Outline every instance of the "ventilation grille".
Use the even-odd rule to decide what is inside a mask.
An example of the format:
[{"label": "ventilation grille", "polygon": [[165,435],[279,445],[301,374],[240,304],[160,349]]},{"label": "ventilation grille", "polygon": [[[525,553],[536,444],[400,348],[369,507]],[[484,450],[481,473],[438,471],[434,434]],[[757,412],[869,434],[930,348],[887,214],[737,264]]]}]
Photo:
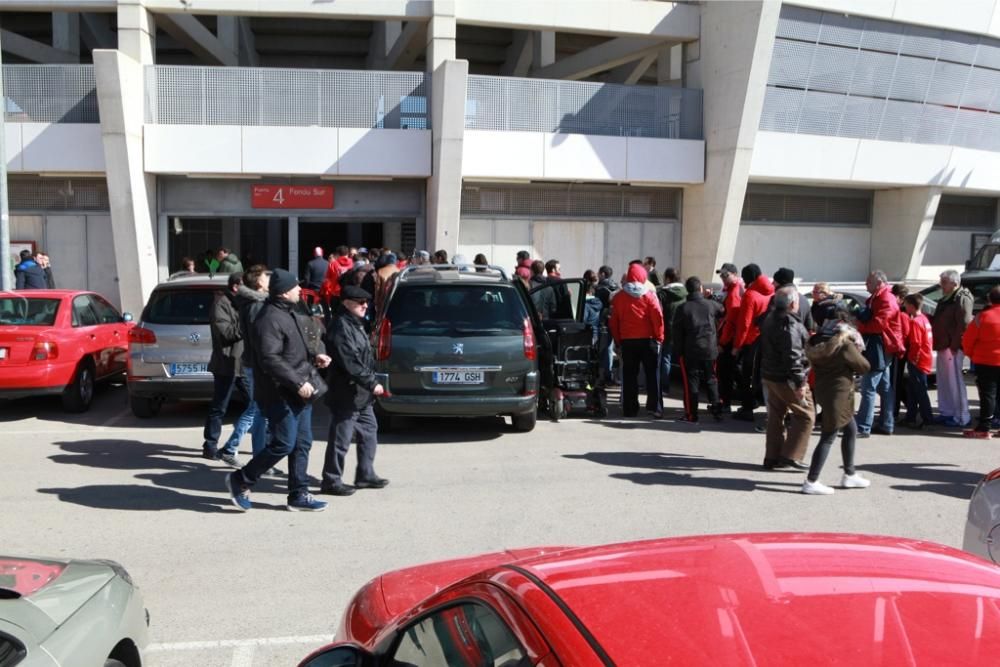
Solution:
[{"label": "ventilation grille", "polygon": [[22,177],[12,176],[8,182],[9,188],[8,192],[10,209],[16,211],[108,211],[110,207],[106,183],[105,179],[93,178],[75,178],[71,179]]},{"label": "ventilation grille", "polygon": [[679,215],[679,189],[631,188],[549,184],[501,185],[477,184],[464,186],[462,192],[461,210],[463,214],[545,217],[571,217],[677,219]]},{"label": "ventilation grille", "polygon": [[871,197],[868,193],[831,195],[818,192],[802,193],[791,193],[755,192],[751,190],[746,193],[741,219],[744,223],[799,224],[870,225]]},{"label": "ventilation grille", "polygon": [[969,229],[979,229],[992,230],[996,228],[997,204],[997,198],[984,198],[949,196],[945,195],[941,199],[934,221],[934,227]]},{"label": "ventilation grille", "polygon": [[415,221],[405,221],[402,223],[401,236],[401,247],[400,249],[404,256],[410,256],[416,248],[416,225]]}]

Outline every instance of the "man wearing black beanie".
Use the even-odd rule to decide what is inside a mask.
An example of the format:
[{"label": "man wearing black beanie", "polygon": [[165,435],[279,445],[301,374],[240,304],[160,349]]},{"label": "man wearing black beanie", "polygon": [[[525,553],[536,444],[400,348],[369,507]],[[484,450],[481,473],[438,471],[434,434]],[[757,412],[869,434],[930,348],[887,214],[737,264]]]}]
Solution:
[{"label": "man wearing black beanie", "polygon": [[287,508],[291,511],[323,511],[328,504],[315,498],[309,493],[307,468],[312,441],[312,402],[325,392],[327,386],[315,369],[329,366],[331,359],[326,354],[311,355],[307,342],[305,317],[294,310],[302,292],[294,274],[282,269],[275,269],[270,278],[268,299],[252,326],[255,377],[254,396],[264,413],[270,429],[268,445],[245,466],[225,477],[232,502],[243,512],[251,509],[250,490],[261,477],[285,457],[289,457],[288,499]]}]

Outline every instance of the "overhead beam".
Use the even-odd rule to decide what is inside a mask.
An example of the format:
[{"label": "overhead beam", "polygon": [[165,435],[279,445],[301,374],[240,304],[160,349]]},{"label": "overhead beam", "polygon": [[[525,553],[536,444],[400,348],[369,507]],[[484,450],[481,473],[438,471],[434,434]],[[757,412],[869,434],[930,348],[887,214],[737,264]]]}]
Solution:
[{"label": "overhead beam", "polygon": [[364,38],[343,38],[324,35],[299,35],[295,36],[271,35],[257,35],[255,41],[258,49],[267,52],[276,51],[326,55],[333,54],[357,54],[361,57],[365,55],[369,46],[369,40]]},{"label": "overhead beam", "polygon": [[505,63],[501,66],[501,75],[506,76],[524,77],[528,75],[532,63],[533,49],[532,33],[528,31],[515,31],[512,43],[507,50]]},{"label": "overhead beam", "polygon": [[80,25],[81,37],[86,48],[91,50],[100,48],[113,49],[117,47],[117,37],[110,27],[110,15],[106,14],[84,13],[80,15]]},{"label": "overhead beam", "polygon": [[240,37],[239,60],[241,66],[249,66],[254,67],[259,66],[259,55],[256,45],[256,38],[251,25],[250,19],[246,17],[239,17],[238,24]]},{"label": "overhead beam", "polygon": [[79,62],[80,46],[80,14],[71,12],[52,12],[52,47],[75,55],[75,62]]},{"label": "overhead beam", "polygon": [[555,35],[555,31],[537,31],[532,34],[533,40],[533,59],[534,67],[539,68],[545,67],[553,64],[556,60]]},{"label": "overhead beam", "polygon": [[428,23],[424,21],[408,21],[404,25],[399,37],[386,56],[385,65],[386,69],[403,69],[411,67],[426,45],[428,27]]},{"label": "overhead beam", "polygon": [[433,0],[307,0],[254,1],[216,0],[144,0],[143,4],[148,10],[158,14],[188,14],[297,17],[379,21],[392,20],[406,21],[416,19],[428,20],[433,14]]},{"label": "overhead beam", "polygon": [[636,61],[626,63],[617,67],[610,72],[607,79],[607,83],[616,83],[628,85],[635,85],[656,61],[659,56],[659,51],[645,55]]},{"label": "overhead beam", "polygon": [[240,63],[237,54],[224,46],[221,41],[194,16],[187,14],[169,14],[156,17],[157,23],[166,33],[170,35],[201,59],[213,65],[236,66]]},{"label": "overhead beam", "polygon": [[[58,5],[60,11],[73,12],[89,12],[96,11],[113,12],[117,11],[118,0],[59,0]],[[3,6],[4,11],[32,11],[51,12],[55,3],[51,0],[4,0]]]},{"label": "overhead beam", "polygon": [[0,42],[4,51],[34,63],[48,64],[78,62],[79,56],[75,54],[55,48],[47,44],[30,39],[4,29],[0,29]]},{"label": "overhead beam", "polygon": [[655,53],[663,47],[663,40],[639,37],[622,37],[613,39],[563,59],[549,66],[533,69],[530,76],[543,78],[577,80],[586,78],[595,74],[644,57],[651,53]]}]

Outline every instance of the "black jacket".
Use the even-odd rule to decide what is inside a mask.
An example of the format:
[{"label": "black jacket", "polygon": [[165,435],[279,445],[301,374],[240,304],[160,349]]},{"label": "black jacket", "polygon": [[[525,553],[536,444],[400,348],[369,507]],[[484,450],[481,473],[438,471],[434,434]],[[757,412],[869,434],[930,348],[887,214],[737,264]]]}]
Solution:
[{"label": "black jacket", "polygon": [[374,401],[373,391],[377,383],[374,372],[375,366],[374,354],[362,320],[356,317],[340,306],[326,337],[326,350],[332,360],[328,370],[327,380],[330,390],[327,395],[327,403],[333,410],[361,410],[371,405]]},{"label": "black jacket", "polygon": [[[815,321],[809,302],[805,295],[799,293],[798,296],[799,303],[798,318],[808,332],[812,332],[816,331],[818,326]],[[774,311],[774,295],[772,295],[769,302],[766,310],[757,320],[758,326],[763,323],[764,319]],[[775,291],[782,288],[775,284]]]},{"label": "black jacket", "polygon": [[48,285],[44,271],[33,259],[28,259],[19,263],[14,269],[16,289],[47,289]]},{"label": "black jacket", "polygon": [[325,259],[321,257],[315,257],[307,263],[305,275],[305,283],[308,288],[318,291],[324,281],[330,263]]},{"label": "black jacket", "polygon": [[207,369],[214,374],[226,376],[240,375],[242,371],[240,361],[243,351],[243,333],[240,327],[239,317],[233,294],[225,291],[215,302],[210,322],[210,327],[212,342],[212,355]]},{"label": "black jacket", "polygon": [[302,400],[297,394],[299,387],[310,379],[313,369],[313,359],[307,347],[303,316],[294,312],[292,303],[277,297],[269,297],[253,324],[254,370],[254,398],[261,404],[271,404],[281,401],[301,404]]},{"label": "black jacket", "polygon": [[671,328],[673,353],[693,362],[714,361],[718,356],[718,324],[724,313],[724,307],[716,301],[705,299],[701,293],[688,294],[686,301],[676,311]]},{"label": "black jacket", "polygon": [[783,310],[775,310],[765,316],[760,328],[761,375],[764,379],[776,382],[786,382],[791,387],[796,389],[807,383],[808,363],[805,352],[809,334],[796,314]]},{"label": "black jacket", "polygon": [[266,297],[266,293],[255,291],[241,285],[238,292],[233,299],[239,315],[240,330],[243,336],[243,350],[240,362],[243,368],[254,368],[254,357],[253,336],[249,334],[252,330],[252,325],[258,315],[263,308]]}]

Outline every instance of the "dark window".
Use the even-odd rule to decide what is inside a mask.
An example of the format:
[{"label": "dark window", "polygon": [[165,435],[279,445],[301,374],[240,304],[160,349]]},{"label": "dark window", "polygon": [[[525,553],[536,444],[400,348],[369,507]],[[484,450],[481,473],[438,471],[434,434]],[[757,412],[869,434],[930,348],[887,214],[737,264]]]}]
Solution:
[{"label": "dark window", "polygon": [[934,220],[934,227],[940,227],[962,229],[993,230],[997,225],[997,198],[968,197],[949,195],[942,195]]},{"label": "dark window", "polygon": [[0,302],[0,324],[28,326],[50,326],[54,325],[60,303],[58,299],[27,298],[21,297],[1,297]]},{"label": "dark window", "polygon": [[532,663],[510,630],[498,615],[482,604],[468,603],[438,611],[405,629],[393,653],[391,664],[395,667],[422,667],[426,666],[467,667],[525,667]]},{"label": "dark window", "polygon": [[143,314],[143,323],[162,324],[209,324],[215,299],[222,292],[216,289],[207,288],[203,289],[167,289],[154,292]]},{"label": "dark window", "polygon": [[101,324],[110,324],[122,322],[121,314],[113,306],[100,296],[95,295],[91,295],[91,304],[96,313]]},{"label": "dark window", "polygon": [[527,316],[523,303],[514,288],[508,285],[402,285],[393,296],[386,315],[391,323],[393,334],[410,335],[503,335],[522,331],[524,321]]},{"label": "dark window", "polygon": [[750,185],[747,191],[741,216],[743,223],[771,223],[839,225],[870,225],[871,192],[843,190],[825,190],[784,186],[778,188]]},{"label": "dark window", "polygon": [[94,326],[100,323],[97,315],[91,307],[91,298],[87,295],[81,295],[73,299],[72,312],[72,327],[79,327]]}]

